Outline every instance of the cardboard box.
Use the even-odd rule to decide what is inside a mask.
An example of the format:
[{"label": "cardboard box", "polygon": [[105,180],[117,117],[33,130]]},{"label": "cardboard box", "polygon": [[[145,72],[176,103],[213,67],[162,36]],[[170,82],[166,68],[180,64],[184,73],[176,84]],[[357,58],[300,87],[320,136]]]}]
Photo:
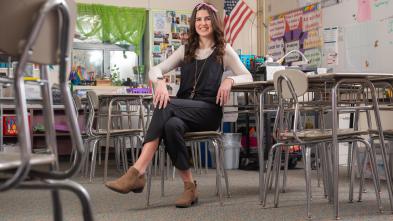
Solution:
[{"label": "cardboard box", "polygon": [[96,86],[111,86],[112,85],[112,81],[110,80],[96,80]]}]

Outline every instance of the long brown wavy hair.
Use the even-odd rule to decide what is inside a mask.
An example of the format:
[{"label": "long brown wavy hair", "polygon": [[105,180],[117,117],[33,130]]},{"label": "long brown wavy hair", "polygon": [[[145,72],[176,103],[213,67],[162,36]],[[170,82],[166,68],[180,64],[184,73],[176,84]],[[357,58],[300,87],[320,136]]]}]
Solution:
[{"label": "long brown wavy hair", "polygon": [[209,7],[203,4],[198,10],[196,6],[192,13],[190,20],[190,27],[189,36],[186,47],[185,54],[185,62],[191,62],[195,57],[195,53],[199,46],[199,36],[196,30],[195,24],[197,11],[204,10],[208,11],[209,15],[211,19],[212,26],[215,45],[214,46],[217,51],[216,55],[216,59],[220,64],[222,61],[222,59],[225,52],[225,42],[222,22],[218,17],[217,13],[215,12]]}]

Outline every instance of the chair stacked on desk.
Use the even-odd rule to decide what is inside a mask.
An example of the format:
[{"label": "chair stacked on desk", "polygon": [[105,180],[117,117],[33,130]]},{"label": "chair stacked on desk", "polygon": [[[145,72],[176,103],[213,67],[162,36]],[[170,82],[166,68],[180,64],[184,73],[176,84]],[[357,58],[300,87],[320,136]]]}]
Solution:
[{"label": "chair stacked on desk", "polygon": [[[78,171],[85,150],[83,145],[70,92],[67,83],[67,66],[69,51],[69,46],[73,39],[76,11],[75,2],[71,0],[30,0],[18,1],[6,0],[0,2],[0,27],[3,31],[0,36],[0,50],[4,52],[18,60],[18,65],[14,75],[15,112],[17,117],[18,139],[18,151],[12,153],[4,151],[0,153],[0,170],[10,176],[0,183],[0,190],[5,191],[12,188],[29,189],[44,189],[51,190],[54,207],[54,220],[62,220],[62,213],[59,190],[68,190],[76,194],[81,202],[84,220],[93,220],[89,196],[87,192],[81,185],[68,179]],[[58,169],[56,136],[54,125],[54,119],[53,106],[47,71],[48,64],[58,64],[60,68],[59,81],[65,110],[69,125],[71,136],[76,152],[76,157],[71,166],[65,172]],[[31,137],[28,120],[25,86],[23,73],[28,62],[40,64],[42,100],[42,104],[45,117],[45,123],[46,152],[39,154],[33,153]],[[38,168],[34,166],[45,166]]]}]

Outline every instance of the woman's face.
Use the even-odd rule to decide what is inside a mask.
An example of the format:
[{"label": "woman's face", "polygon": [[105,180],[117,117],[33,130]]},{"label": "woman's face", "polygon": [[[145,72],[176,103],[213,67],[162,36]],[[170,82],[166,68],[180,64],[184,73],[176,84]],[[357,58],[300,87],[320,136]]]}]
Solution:
[{"label": "woman's face", "polygon": [[196,16],[195,22],[195,26],[197,34],[201,37],[208,37],[212,36],[213,32],[211,18],[207,10],[202,9],[202,10],[197,11]]}]

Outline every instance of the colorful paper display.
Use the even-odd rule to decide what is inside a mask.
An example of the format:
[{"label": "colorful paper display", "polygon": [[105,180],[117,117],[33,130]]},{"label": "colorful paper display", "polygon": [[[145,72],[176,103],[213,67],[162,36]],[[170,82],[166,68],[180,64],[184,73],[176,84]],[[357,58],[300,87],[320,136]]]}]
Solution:
[{"label": "colorful paper display", "polygon": [[[304,53],[307,52],[307,55],[312,57],[314,65],[320,65],[321,57],[322,39],[320,31],[322,27],[322,12],[320,3],[316,3],[291,11],[270,17],[269,22],[269,33],[268,54],[276,60],[280,58],[286,53],[292,50],[298,50]],[[287,64],[291,62],[298,61],[302,59],[299,55],[294,53],[286,57],[285,62]]]}]

